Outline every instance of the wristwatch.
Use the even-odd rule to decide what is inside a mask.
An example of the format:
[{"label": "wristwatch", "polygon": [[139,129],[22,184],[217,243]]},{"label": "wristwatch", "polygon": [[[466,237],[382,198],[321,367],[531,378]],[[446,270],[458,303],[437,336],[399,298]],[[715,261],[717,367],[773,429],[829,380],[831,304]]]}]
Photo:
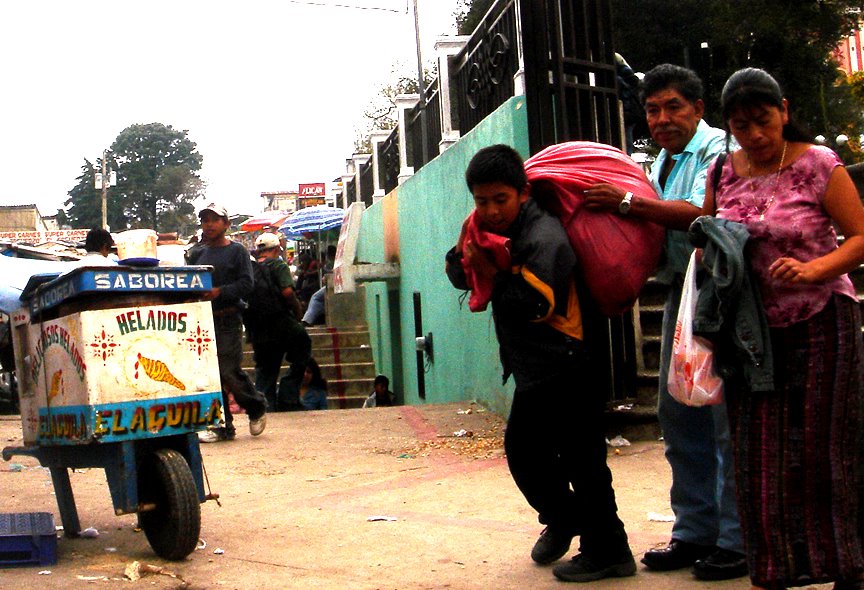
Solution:
[{"label": "wristwatch", "polygon": [[620,215],[627,215],[631,208],[631,203],[633,196],[634,196],[632,192],[626,192],[625,196],[619,204],[618,208]]}]

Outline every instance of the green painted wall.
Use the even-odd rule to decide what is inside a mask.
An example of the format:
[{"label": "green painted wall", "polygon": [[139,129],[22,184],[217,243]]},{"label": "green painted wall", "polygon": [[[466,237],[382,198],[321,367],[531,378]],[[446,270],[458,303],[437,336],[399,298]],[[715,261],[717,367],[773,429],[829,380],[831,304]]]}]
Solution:
[{"label": "green painted wall", "polygon": [[[462,222],[473,207],[473,201],[464,181],[464,171],[471,157],[482,147],[498,143],[510,144],[527,158],[528,152],[527,120],[524,97],[514,97],[397,189],[401,278],[389,286],[382,282],[366,284],[366,308],[376,366],[380,372],[387,374],[406,404],[436,403],[477,400],[503,415],[508,412],[512,396],[512,380],[505,386],[501,384],[501,369],[491,312],[470,313],[466,300],[460,304],[460,293],[451,286],[444,273],[444,255],[458,237]],[[364,213],[358,249],[358,261],[384,262],[382,205],[378,202]],[[434,362],[425,364],[425,401],[419,397],[415,350],[414,293],[421,296],[423,333],[432,332],[434,341]]]}]

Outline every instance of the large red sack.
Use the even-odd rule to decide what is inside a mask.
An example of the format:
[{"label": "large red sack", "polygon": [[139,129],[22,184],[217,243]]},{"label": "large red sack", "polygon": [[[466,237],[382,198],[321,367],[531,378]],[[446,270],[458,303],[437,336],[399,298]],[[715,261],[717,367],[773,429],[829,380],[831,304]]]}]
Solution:
[{"label": "large red sack", "polygon": [[532,197],[544,208],[560,218],[578,258],[578,271],[602,313],[609,316],[620,315],[632,307],[645,283],[657,266],[662,251],[665,229],[658,225],[608,212],[591,211],[584,207],[584,191],[596,183],[610,183],[645,199],[660,199],[640,166],[622,151],[608,145],[593,142],[575,141],[550,146],[525,161],[525,168],[531,187]]}]

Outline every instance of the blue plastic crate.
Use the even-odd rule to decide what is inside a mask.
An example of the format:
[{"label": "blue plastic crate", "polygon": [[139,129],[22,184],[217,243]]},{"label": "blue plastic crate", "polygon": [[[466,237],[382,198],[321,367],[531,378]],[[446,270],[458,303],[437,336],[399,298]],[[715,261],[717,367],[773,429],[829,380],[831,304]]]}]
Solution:
[{"label": "blue plastic crate", "polygon": [[24,566],[29,565],[54,565],[57,560],[57,536],[52,513],[44,512],[32,513],[0,513],[0,567]]}]

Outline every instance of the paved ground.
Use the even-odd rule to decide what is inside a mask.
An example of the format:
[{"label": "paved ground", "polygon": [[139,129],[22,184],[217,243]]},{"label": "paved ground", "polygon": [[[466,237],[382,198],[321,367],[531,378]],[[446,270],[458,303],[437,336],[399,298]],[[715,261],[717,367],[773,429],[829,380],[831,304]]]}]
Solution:
[{"label": "paved ground", "polygon": [[[114,516],[102,469],[72,473],[72,482],[83,527],[93,527],[100,532],[96,539],[59,539],[59,563],[49,568],[36,567],[0,569],[0,588],[81,589],[101,588],[288,589],[540,589],[569,587],[555,580],[549,567],[534,566],[528,555],[540,527],[511,480],[502,454],[502,420],[476,406],[454,404],[434,406],[271,414],[266,434],[254,439],[244,432],[236,441],[202,447],[212,489],[221,495],[221,507],[211,501],[202,505],[202,547],[183,562],[166,562],[154,556],[143,534],[135,531],[136,516]],[[668,540],[671,524],[650,519],[648,514],[668,515],[669,470],[657,441],[639,442],[610,455],[620,509],[636,553]],[[51,511],[59,518],[48,472],[31,459],[17,456],[12,463],[0,463],[0,512]],[[745,579],[713,584],[697,582],[687,571],[659,574],[640,569],[637,577],[602,581],[585,587],[601,589],[694,589],[743,590],[750,587]],[[20,445],[20,424],[16,416],[0,416],[0,446]],[[144,567],[141,580],[124,579],[124,572],[135,561]],[[474,436],[453,436],[464,429]],[[245,417],[237,418],[243,433]]]}]

